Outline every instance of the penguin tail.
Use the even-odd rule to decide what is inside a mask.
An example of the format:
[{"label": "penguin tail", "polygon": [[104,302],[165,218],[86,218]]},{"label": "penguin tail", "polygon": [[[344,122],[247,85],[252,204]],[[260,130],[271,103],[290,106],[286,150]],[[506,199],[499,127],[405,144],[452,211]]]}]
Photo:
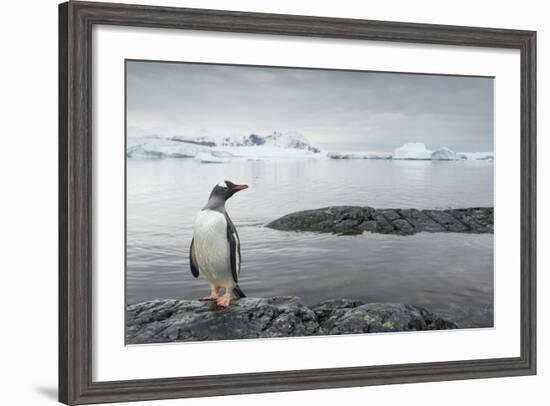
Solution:
[{"label": "penguin tail", "polygon": [[239,286],[237,285],[236,285],[233,290],[237,297],[240,298],[245,298],[246,296]]}]

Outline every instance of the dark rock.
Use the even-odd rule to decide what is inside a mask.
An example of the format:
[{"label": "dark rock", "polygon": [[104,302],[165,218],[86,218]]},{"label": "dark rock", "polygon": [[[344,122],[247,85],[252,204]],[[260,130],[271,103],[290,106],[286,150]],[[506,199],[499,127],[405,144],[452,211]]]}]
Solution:
[{"label": "dark rock", "polygon": [[454,210],[451,214],[461,222],[466,225],[472,229],[480,230],[484,230],[487,232],[493,232],[493,211],[488,215],[483,209],[475,208],[471,208],[469,209],[460,209]]},{"label": "dark rock", "polygon": [[394,227],[391,224],[386,218],[383,214],[375,214],[377,213],[373,214],[374,221],[376,221],[377,226],[376,230],[380,233],[391,233],[394,231]]},{"label": "dark rock", "polygon": [[457,324],[445,318],[437,316],[422,308],[421,311],[421,315],[423,319],[426,324],[428,330],[440,330],[457,328]]},{"label": "dark rock", "polygon": [[176,136],[169,138],[169,140],[177,142],[185,143],[204,146],[212,147],[216,147],[216,143],[208,140],[206,140],[201,137],[200,137],[196,139],[189,139],[177,136]]},{"label": "dark rock", "polygon": [[450,329],[458,327],[454,323],[439,317],[431,313],[424,309],[409,305],[389,303],[370,303],[347,306],[345,305],[335,308],[329,316],[321,319],[320,324],[322,333],[331,335],[338,334],[411,331],[441,329]]},{"label": "dark rock", "polygon": [[335,299],[333,300],[329,300],[313,306],[311,308],[316,315],[319,322],[322,323],[333,314],[335,310],[355,308],[356,307],[364,304],[364,302],[358,300],[342,299]]},{"label": "dark rock", "polygon": [[371,207],[343,206],[334,206],[288,214],[266,225],[267,227],[284,231],[309,231],[341,234],[360,234],[365,231],[387,234],[411,235],[420,232],[493,233],[493,208],[474,208],[439,210],[396,209],[375,209]]},{"label": "dark rock", "polygon": [[255,146],[264,145],[266,141],[265,140],[263,137],[255,134],[250,134],[248,139],[250,144]]},{"label": "dark rock", "polygon": [[359,220],[347,219],[336,223],[333,227],[334,232],[342,234],[360,234],[363,232],[357,228],[361,221]]},{"label": "dark rock", "polygon": [[444,227],[448,231],[459,232],[468,231],[469,227],[461,222],[457,219],[448,211],[428,210],[424,212],[430,217],[437,223]]},{"label": "dark rock", "polygon": [[400,218],[398,218],[392,222],[392,224],[396,230],[397,230],[402,234],[406,235],[410,234],[414,234],[414,228],[407,220]]},{"label": "dark rock", "polygon": [[389,209],[390,210],[385,209],[387,210],[377,210],[378,213],[383,215],[390,223],[397,219],[401,218],[401,217],[395,210]]},{"label": "dark rock", "polygon": [[222,308],[210,301],[159,300],[131,305],[127,306],[127,342],[135,344],[157,342],[219,340],[262,337],[284,337],[310,335],[318,331],[318,323],[314,312],[304,305],[300,299],[295,297],[277,297],[268,299],[247,298],[233,301],[229,308]]},{"label": "dark rock", "polygon": [[363,215],[363,219],[364,217],[365,221],[374,220],[374,218],[373,216],[376,211],[374,208],[366,206],[367,207],[362,207]]},{"label": "dark rock", "polygon": [[374,220],[366,220],[357,227],[359,230],[363,231],[367,231],[376,232],[378,227],[377,224],[378,223]]},{"label": "dark rock", "polygon": [[442,225],[438,223],[426,214],[426,211],[421,211],[413,209],[410,209],[410,213],[408,210],[402,210],[403,215],[407,218],[410,223],[414,225],[415,229],[424,231],[429,232],[442,232],[446,230]]},{"label": "dark rock", "polygon": [[409,305],[386,303],[374,303],[366,304],[360,301],[344,299],[328,301],[311,307],[306,306],[298,297],[274,297],[269,299],[249,298],[234,300],[229,308],[218,307],[214,302],[193,300],[156,300],[127,306],[126,337],[127,344],[135,344],[180,341],[229,340],[235,339],[304,336],[419,330],[458,328],[456,324],[440,317],[424,309]]}]

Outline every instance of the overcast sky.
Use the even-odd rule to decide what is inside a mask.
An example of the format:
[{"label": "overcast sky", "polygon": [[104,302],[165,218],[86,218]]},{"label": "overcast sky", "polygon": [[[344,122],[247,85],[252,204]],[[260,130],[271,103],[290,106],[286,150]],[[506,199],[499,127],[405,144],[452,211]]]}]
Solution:
[{"label": "overcast sky", "polygon": [[493,79],[487,78],[302,69],[274,68],[176,63],[134,62],[127,62],[127,86],[128,132],[129,136],[145,134],[222,137],[254,133],[266,135],[274,131],[296,131],[327,150],[342,151],[373,151],[388,152],[407,142],[423,142],[430,148],[446,146],[456,151],[493,151]]}]

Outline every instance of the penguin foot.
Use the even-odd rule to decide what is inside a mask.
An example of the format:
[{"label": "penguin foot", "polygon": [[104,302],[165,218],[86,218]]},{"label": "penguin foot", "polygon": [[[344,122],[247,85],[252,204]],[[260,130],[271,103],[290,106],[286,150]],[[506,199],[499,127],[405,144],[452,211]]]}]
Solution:
[{"label": "penguin foot", "polygon": [[200,300],[207,301],[216,300],[220,297],[219,296],[209,295],[211,296],[207,296],[200,299]]},{"label": "penguin foot", "polygon": [[219,297],[220,288],[212,284],[210,284],[210,288],[211,292],[209,296],[203,297],[201,300],[209,301],[213,300],[217,300]]},{"label": "penguin foot", "polygon": [[216,299],[216,302],[218,306],[227,307],[230,305],[231,295],[225,294],[224,295]]}]

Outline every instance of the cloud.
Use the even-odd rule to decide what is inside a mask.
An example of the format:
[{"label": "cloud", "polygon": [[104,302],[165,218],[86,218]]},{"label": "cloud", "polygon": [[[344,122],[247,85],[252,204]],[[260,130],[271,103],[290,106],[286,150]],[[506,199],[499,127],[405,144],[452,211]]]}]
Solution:
[{"label": "cloud", "polygon": [[390,151],[405,142],[414,141],[426,142],[432,148],[444,145],[459,151],[493,151],[493,78],[368,72],[182,63],[166,63],[129,61],[127,65],[128,125],[138,129],[142,132],[169,135],[203,135],[215,137],[234,134],[267,133],[275,130],[301,132],[312,141],[329,149]]}]

